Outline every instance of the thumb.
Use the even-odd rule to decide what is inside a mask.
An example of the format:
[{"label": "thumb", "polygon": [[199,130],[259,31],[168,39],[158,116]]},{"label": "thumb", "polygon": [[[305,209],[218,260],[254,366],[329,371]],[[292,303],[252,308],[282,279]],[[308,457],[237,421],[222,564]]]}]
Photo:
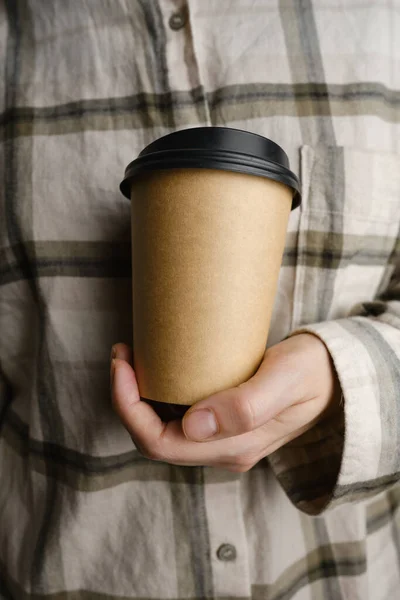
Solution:
[{"label": "thumb", "polygon": [[[185,435],[189,439],[195,441],[215,440],[242,434],[249,432],[260,427],[293,402],[293,398],[289,391],[293,389],[293,377],[289,361],[278,358],[274,354],[267,351],[261,364],[254,376],[247,381],[236,387],[216,393],[198,402],[189,409],[184,416],[182,424]],[[212,437],[207,435],[206,426],[213,416],[216,422],[216,432]],[[200,415],[198,411],[203,411]]]}]

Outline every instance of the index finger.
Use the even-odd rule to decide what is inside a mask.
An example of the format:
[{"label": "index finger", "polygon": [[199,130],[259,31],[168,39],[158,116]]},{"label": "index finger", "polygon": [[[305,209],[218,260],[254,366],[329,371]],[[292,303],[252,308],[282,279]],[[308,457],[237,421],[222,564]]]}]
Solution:
[{"label": "index finger", "polygon": [[139,450],[146,458],[188,466],[200,465],[217,466],[235,464],[238,456],[247,455],[255,456],[259,452],[260,443],[259,436],[255,432],[222,440],[210,441],[205,444],[187,440],[182,428],[181,420],[175,420],[165,424],[151,407],[145,402],[141,400],[134,371],[130,365],[122,359],[114,358],[114,375],[112,389],[113,405],[122,422],[132,437]]},{"label": "index finger", "polygon": [[112,398],[113,406],[126,428],[131,435],[138,443],[138,445],[146,447],[150,444],[157,445],[164,432],[166,425],[152,408],[145,402],[141,400],[134,370],[125,360],[118,358],[113,358],[111,368],[113,373],[112,378]]}]

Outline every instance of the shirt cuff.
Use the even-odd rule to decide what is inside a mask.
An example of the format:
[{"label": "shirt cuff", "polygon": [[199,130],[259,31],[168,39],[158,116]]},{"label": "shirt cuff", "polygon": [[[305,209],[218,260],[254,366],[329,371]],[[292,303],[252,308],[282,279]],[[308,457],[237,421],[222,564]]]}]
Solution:
[{"label": "shirt cuff", "polygon": [[[360,317],[350,318],[308,325],[290,334],[312,333],[321,339],[330,353],[341,387],[343,399],[342,409],[330,417],[322,420],[307,432],[273,453],[268,458],[274,472],[293,504],[303,512],[316,515],[343,502],[359,500],[382,491],[398,480],[397,435],[391,436],[390,412],[397,401],[397,386],[393,380],[393,367],[388,366],[397,350],[390,342],[394,333],[399,337],[399,332],[389,325],[370,318]],[[390,382],[384,380],[385,376],[391,376]]]}]

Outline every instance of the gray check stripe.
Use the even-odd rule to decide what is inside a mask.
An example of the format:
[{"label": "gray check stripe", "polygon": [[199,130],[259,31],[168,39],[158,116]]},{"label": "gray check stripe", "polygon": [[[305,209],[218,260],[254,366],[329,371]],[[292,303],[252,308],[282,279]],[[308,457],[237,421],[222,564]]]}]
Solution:
[{"label": "gray check stripe", "polygon": [[[232,121],[241,119],[279,115],[296,116],[325,115],[328,102],[333,116],[377,115],[389,122],[400,122],[400,91],[391,89],[375,82],[342,84],[258,84],[227,86],[206,94],[214,122],[216,113],[222,111],[226,120]],[[201,87],[187,91],[155,94],[143,93],[123,98],[106,98],[80,101],[45,107],[16,107],[5,111],[0,117],[0,134],[5,140],[12,136],[31,135],[31,127],[34,123],[35,135],[58,135],[86,130],[98,130],[168,126],[165,115],[170,113],[172,105],[181,122],[197,124],[199,112],[204,104],[204,93]],[[12,123],[14,128],[6,127]]]},{"label": "gray check stripe", "polygon": [[294,597],[299,590],[313,582],[326,578],[332,578],[338,576],[356,576],[366,571],[366,561],[362,544],[353,543],[335,544],[323,546],[310,553],[287,569],[273,585],[253,585],[254,600],[288,600]]},{"label": "gray check stripe", "polygon": [[[18,152],[20,148],[15,141],[15,122],[11,121],[6,124],[6,129],[9,133],[10,142],[7,146],[7,167],[5,171],[4,193],[7,231],[10,244],[14,246],[16,262],[28,280],[35,303],[39,323],[37,333],[37,385],[36,390],[40,415],[40,423],[44,436],[52,439],[61,445],[65,442],[63,424],[56,398],[54,378],[46,334],[46,314],[45,301],[35,278],[35,267],[28,255],[25,246],[23,228],[20,221],[21,210],[19,204],[21,200],[18,172],[21,158]],[[6,6],[9,22],[9,31],[7,47],[7,55],[6,86],[8,91],[5,105],[11,108],[18,104],[17,91],[22,69],[30,69],[34,56],[34,47],[30,48],[25,61],[20,61],[23,50],[28,45],[32,46],[32,40],[23,37],[23,31],[31,31],[31,10],[23,0],[15,1],[6,0]],[[47,477],[42,522],[38,524],[36,541],[31,564],[30,583],[33,587],[41,585],[46,547],[61,506],[57,480]],[[27,176],[24,191],[27,198],[32,198],[31,177]],[[24,171],[30,173],[31,165],[24,154]],[[63,583],[61,566],[60,562],[60,585]],[[27,208],[25,204],[23,213],[27,214]],[[53,558],[56,553],[53,547]],[[21,26],[23,20],[25,28]]]},{"label": "gray check stripe", "polygon": [[[313,2],[309,0],[293,0],[288,2],[280,2],[282,26],[285,32],[288,55],[293,81],[303,80],[313,82],[318,82],[321,95],[326,98],[323,113],[315,112],[315,104],[311,103],[312,114],[318,118],[312,121],[312,128],[317,130],[317,138],[323,143],[335,146],[335,134],[332,119],[332,114],[319,41],[319,34],[315,21]],[[303,142],[309,144],[313,137],[309,124],[301,122]],[[301,116],[302,109],[299,103],[296,112]],[[294,32],[287,29],[290,23],[294,24]],[[299,64],[299,57],[303,58]],[[289,19],[287,12],[291,15]]]},{"label": "gray check stripe", "polygon": [[288,577],[286,571],[281,577],[278,584],[269,585],[255,584],[253,587],[253,593],[252,600],[264,600],[267,598],[273,600],[291,600],[303,588],[310,585],[314,582],[328,578],[328,580],[338,576],[356,576],[366,572],[366,558],[360,553],[359,557],[352,559],[347,558],[342,561],[335,560],[331,561],[324,559],[323,563],[316,566],[299,575],[292,581],[287,581]]},{"label": "gray check stripe", "polygon": [[[333,496],[335,500],[348,501],[355,501],[373,496],[382,491],[392,484],[396,483],[400,476],[398,471],[366,481],[358,481],[357,483],[348,485],[334,485],[337,479],[337,470],[338,465],[333,455],[324,459],[320,459],[303,466],[299,466],[293,469],[289,469],[278,475],[278,479],[284,487],[294,503],[299,504],[306,503],[315,498],[322,498],[327,489],[334,489]],[[320,476],[315,476],[317,472]]]},{"label": "gray check stripe", "polygon": [[[98,457],[78,452],[56,444],[33,439],[29,437],[29,429],[10,408],[7,412],[2,433],[2,440],[19,456],[23,458],[29,455],[31,467],[35,472],[48,475],[75,489],[90,492],[106,489],[127,481],[169,481],[173,483],[178,483],[182,480],[178,469],[169,469],[167,464],[157,461],[151,461],[143,456],[136,450],[117,455],[105,457]],[[232,480],[232,475],[227,471],[221,471],[216,479],[217,483]],[[264,468],[261,460],[253,469]],[[190,468],[181,470],[191,477]]]},{"label": "gray check stripe", "polygon": [[[321,271],[321,275],[318,279],[318,283],[316,289],[316,296],[318,299],[318,307],[317,320],[320,321],[329,313],[334,300],[336,275],[337,277],[336,269],[347,262],[344,255],[345,239],[345,235],[343,235],[343,226],[344,218],[342,212],[345,202],[345,170],[344,153],[343,148],[335,148],[332,155],[329,167],[326,173],[326,189],[325,200],[329,223],[326,224],[329,232],[325,237],[327,240],[324,245],[329,246],[321,254],[328,263],[328,267]],[[329,253],[329,247],[332,244],[331,238],[334,238],[336,242],[335,246],[336,256]],[[329,127],[324,120],[325,127],[330,131],[332,124]],[[305,245],[303,249],[307,248],[307,236],[305,236]]]},{"label": "gray check stripe", "polygon": [[[301,589],[307,585],[324,577],[333,577],[337,574],[341,576],[356,576],[366,571],[366,560],[362,543],[352,542],[340,544],[333,544],[319,548],[295,563],[289,568],[285,570],[274,584],[252,585],[252,600],[290,600]],[[122,597],[115,595],[97,593],[85,590],[67,591],[44,595],[35,593],[30,594],[21,589],[17,583],[5,575],[4,565],[0,562],[0,578],[3,572],[3,578],[8,589],[20,600],[130,600],[127,596]],[[154,600],[154,598],[144,597],[135,595],[130,598],[134,600]],[[193,600],[193,597],[179,596],[171,600]],[[240,595],[235,597],[230,600],[241,600]],[[230,596],[223,596],[223,600],[229,600]],[[216,600],[221,597],[214,596]],[[247,597],[242,600],[249,600]]]},{"label": "gray check stripe", "polygon": [[190,590],[195,598],[210,598],[214,596],[212,574],[210,569],[211,559],[211,546],[209,536],[204,493],[204,468],[200,466],[194,467],[179,467],[173,465],[169,467],[169,474],[172,514],[175,542],[177,565],[181,564],[189,552],[191,569],[188,573],[179,569],[177,575],[178,597],[187,596]]},{"label": "gray check stripe", "polygon": [[21,455],[28,453],[55,464],[61,464],[80,471],[88,475],[93,474],[100,474],[112,470],[117,470],[138,461],[146,461],[138,451],[134,450],[126,453],[113,456],[103,457],[97,457],[81,453],[51,442],[45,442],[33,439],[29,435],[29,428],[10,408],[4,420],[4,436],[17,452]]},{"label": "gray check stripe", "polygon": [[168,78],[168,71],[165,50],[166,38],[162,19],[162,15],[157,0],[149,3],[145,0],[139,0],[138,3],[143,13],[147,29],[148,29],[150,44],[145,55],[147,63],[146,68],[148,76],[152,78],[152,83],[156,89],[164,93],[170,98],[170,88]]},{"label": "gray check stripe", "polygon": [[[116,242],[64,242],[53,241],[49,242],[29,242],[24,245],[25,251],[30,264],[34,264],[35,277],[48,276],[104,277],[131,277],[131,250],[130,243]],[[9,247],[0,251],[0,285],[26,278],[30,276],[14,258],[17,251],[16,247]]]},{"label": "gray check stripe", "polygon": [[342,499],[346,501],[356,501],[365,498],[371,497],[383,491],[393,484],[397,483],[400,477],[400,472],[394,472],[387,475],[378,477],[367,481],[360,481],[354,484],[344,485],[336,485],[334,492],[334,499]]},{"label": "gray check stripe", "polygon": [[394,518],[398,520],[399,513],[400,509],[399,505],[400,501],[400,487],[394,487],[389,490],[387,494],[371,503],[367,508],[367,530],[369,534],[371,534],[388,524],[392,522]]},{"label": "gray check stripe", "polygon": [[[329,100],[335,105],[340,102],[346,107],[354,103],[354,109],[363,115],[364,102],[374,101],[395,108],[400,109],[400,90],[391,89],[379,83],[373,82],[363,82],[361,83],[333,84],[307,83],[280,84],[266,83],[251,83],[247,85],[237,85],[225,86],[207,94],[210,107],[214,109],[221,105],[238,104],[265,100],[269,102],[273,100],[285,102],[296,100],[300,102],[304,100],[314,103],[317,111],[318,106]],[[112,97],[79,101],[41,107],[17,106],[0,113],[0,126],[13,122],[18,124],[25,122],[55,121],[70,118],[80,118],[91,114],[115,115],[133,112],[144,112],[151,108],[161,111],[168,110],[172,104],[176,108],[183,108],[203,101],[201,86],[187,91],[175,91],[157,94],[141,92],[135,95],[119,98]]]},{"label": "gray check stripe", "polygon": [[[368,348],[376,370],[380,375],[379,382],[380,416],[383,439],[381,443],[384,448],[394,443],[395,447],[399,445],[400,431],[400,412],[398,406],[398,380],[400,369],[400,361],[393,349],[373,325],[366,320],[360,322],[354,318],[341,322],[343,327],[362,341]],[[384,473],[400,470],[400,458],[395,455],[391,456],[386,453],[382,453],[379,463],[378,473]]]},{"label": "gray check stripe", "polygon": [[[82,277],[127,278],[131,277],[131,256],[129,243],[101,242],[28,242],[23,246],[29,263],[34,269],[35,277],[64,276]],[[369,236],[332,233],[328,236],[322,231],[308,231],[299,257],[295,237],[288,237],[288,243],[283,256],[283,266],[301,266],[336,270],[339,266],[348,264],[372,266],[396,265],[400,252],[400,239],[395,240],[389,236],[369,235]],[[0,285],[29,278],[30,274],[14,257],[18,251],[14,245],[0,251]],[[388,249],[393,249],[388,260]],[[342,241],[344,248],[340,250]]]}]

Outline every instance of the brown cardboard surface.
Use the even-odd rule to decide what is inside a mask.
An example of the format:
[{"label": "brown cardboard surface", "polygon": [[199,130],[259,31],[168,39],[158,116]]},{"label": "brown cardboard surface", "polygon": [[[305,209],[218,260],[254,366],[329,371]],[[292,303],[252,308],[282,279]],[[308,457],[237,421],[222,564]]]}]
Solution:
[{"label": "brown cardboard surface", "polygon": [[189,405],[216,392],[243,383],[255,373],[263,357],[281,262],[292,198],[292,191],[284,185],[262,177],[224,171],[199,169],[181,169],[155,172],[134,180],[132,187],[132,260],[134,347],[134,366],[141,396],[161,402]]}]

